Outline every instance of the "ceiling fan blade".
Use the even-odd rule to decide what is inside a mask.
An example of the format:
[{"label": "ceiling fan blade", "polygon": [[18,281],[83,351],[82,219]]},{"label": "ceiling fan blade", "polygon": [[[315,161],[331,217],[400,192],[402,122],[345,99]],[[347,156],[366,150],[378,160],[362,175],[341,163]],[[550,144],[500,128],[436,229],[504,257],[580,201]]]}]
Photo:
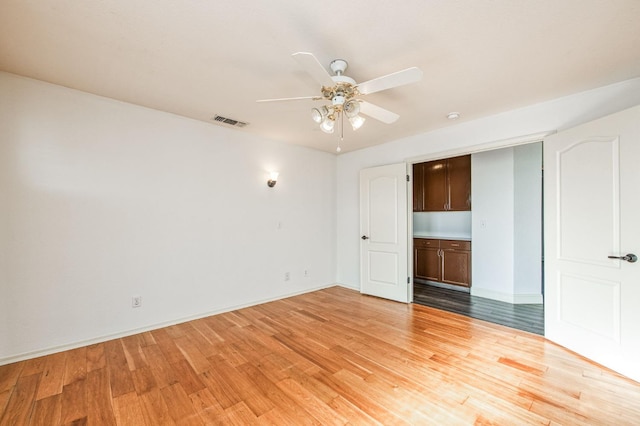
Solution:
[{"label": "ceiling fan blade", "polygon": [[298,52],[291,55],[305,71],[319,83],[323,86],[331,87],[335,84],[328,72],[317,59],[313,54],[305,52]]},{"label": "ceiling fan blade", "polygon": [[267,99],[257,100],[255,101],[259,103],[270,102],[290,101],[303,100],[319,100],[323,98],[320,96],[307,96],[305,97],[299,97],[283,98]]},{"label": "ceiling fan blade", "polygon": [[400,86],[416,82],[421,80],[423,73],[418,67],[413,67],[380,77],[361,83],[357,85],[358,90],[361,94],[365,95]]},{"label": "ceiling fan blade", "polygon": [[390,124],[396,121],[399,117],[399,115],[378,106],[365,101],[360,101],[360,113],[361,113],[387,124]]}]

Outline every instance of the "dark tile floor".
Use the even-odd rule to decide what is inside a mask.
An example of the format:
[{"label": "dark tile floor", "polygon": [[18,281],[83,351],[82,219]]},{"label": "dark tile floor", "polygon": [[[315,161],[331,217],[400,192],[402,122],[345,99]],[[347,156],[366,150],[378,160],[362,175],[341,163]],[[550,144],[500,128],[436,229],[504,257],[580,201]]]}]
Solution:
[{"label": "dark tile floor", "polygon": [[414,303],[420,304],[456,313],[521,330],[537,334],[544,335],[544,312],[542,304],[516,305],[475,296],[466,293],[423,284],[414,283]]}]

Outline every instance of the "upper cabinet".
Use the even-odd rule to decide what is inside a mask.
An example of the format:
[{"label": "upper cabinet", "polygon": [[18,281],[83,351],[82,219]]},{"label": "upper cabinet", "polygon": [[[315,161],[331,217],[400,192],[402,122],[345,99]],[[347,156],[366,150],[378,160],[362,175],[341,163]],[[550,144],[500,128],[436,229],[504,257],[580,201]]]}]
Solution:
[{"label": "upper cabinet", "polygon": [[438,160],[433,162],[424,163],[423,172],[422,197],[423,197],[423,211],[427,212],[432,211],[445,211],[449,201],[449,195],[447,173],[447,160]]},{"label": "upper cabinet", "polygon": [[420,212],[424,211],[424,196],[423,192],[424,172],[424,165],[427,163],[418,163],[413,165],[413,212]]},{"label": "upper cabinet", "polygon": [[463,156],[423,163],[413,164],[413,212],[452,211],[471,211],[471,155]]},{"label": "upper cabinet", "polygon": [[452,211],[471,211],[471,155],[465,156],[455,157],[447,160],[447,170],[449,197],[449,202],[447,210]]}]

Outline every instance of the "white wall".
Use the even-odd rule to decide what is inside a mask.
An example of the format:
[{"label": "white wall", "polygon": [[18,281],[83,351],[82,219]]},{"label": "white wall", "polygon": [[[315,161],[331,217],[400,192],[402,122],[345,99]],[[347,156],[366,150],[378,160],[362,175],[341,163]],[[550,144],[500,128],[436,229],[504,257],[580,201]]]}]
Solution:
[{"label": "white wall", "polygon": [[[3,145],[3,139],[0,135],[0,348],[8,347],[8,336],[3,332],[7,329],[8,321],[8,309],[6,303],[7,298],[5,296],[8,290],[7,286],[8,272],[7,274],[8,266],[7,259],[8,255],[7,248],[3,242],[8,240],[9,236],[8,221],[8,210],[7,208],[9,200],[8,193],[8,170],[1,166],[4,154]],[[0,117],[0,130],[3,126],[4,120]],[[2,96],[0,91],[0,104]]]},{"label": "white wall", "polygon": [[471,220],[472,216],[470,211],[458,211],[452,212],[449,211],[445,212],[413,212],[413,232],[414,236],[425,236],[436,238],[456,237],[463,238],[471,238]]},{"label": "white wall", "polygon": [[542,142],[514,147],[514,293],[516,301],[523,303],[533,303],[542,299]]},{"label": "white wall", "polygon": [[[640,104],[640,78],[620,83],[480,119],[459,124],[366,149],[339,155],[337,162],[337,282],[348,287],[359,288],[359,260],[358,172],[363,168],[412,160],[427,160],[471,152],[493,142],[548,131],[565,129],[635,105]],[[402,126],[401,119],[394,126]]]},{"label": "white wall", "polygon": [[501,295],[512,295],[514,291],[514,169],[513,147],[472,154],[472,282],[471,293],[478,296],[492,298],[505,301]]},{"label": "white wall", "polygon": [[472,283],[471,294],[511,303],[542,303],[541,251],[542,243],[541,190],[542,142],[476,153],[472,155],[472,197],[473,201],[472,222]]},{"label": "white wall", "polygon": [[[134,331],[328,286],[335,283],[335,159],[331,154],[262,139],[232,130],[0,72],[0,275],[1,283],[0,364],[52,350]],[[266,184],[271,168],[281,172],[276,188],[269,189]],[[143,297],[143,307],[132,310],[131,297],[136,294]],[[291,281],[284,282],[284,272],[291,272]]]}]

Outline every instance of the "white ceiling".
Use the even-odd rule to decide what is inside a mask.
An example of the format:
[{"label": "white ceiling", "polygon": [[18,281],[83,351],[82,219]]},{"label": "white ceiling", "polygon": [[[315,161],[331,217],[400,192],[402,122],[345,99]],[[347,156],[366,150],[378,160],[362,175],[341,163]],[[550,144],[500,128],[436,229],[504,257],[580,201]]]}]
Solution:
[{"label": "white ceiling", "polygon": [[320,1],[282,0],[179,0],[0,0],[0,70],[208,122],[216,113],[251,124],[237,131],[333,152],[339,136],[323,134],[310,118],[310,109],[322,101],[255,103],[256,99],[318,95],[319,86],[290,56],[297,51],[312,52],[325,66],[338,57],[350,62],[346,74],[360,82],[413,66],[421,68],[425,74],[419,83],[365,96],[365,100],[400,114],[398,122],[388,125],[369,118],[361,130],[345,129],[343,153],[453,124],[444,117],[452,110],[463,114],[457,122],[476,118],[640,76],[640,0],[407,0],[398,2],[378,0]]}]

